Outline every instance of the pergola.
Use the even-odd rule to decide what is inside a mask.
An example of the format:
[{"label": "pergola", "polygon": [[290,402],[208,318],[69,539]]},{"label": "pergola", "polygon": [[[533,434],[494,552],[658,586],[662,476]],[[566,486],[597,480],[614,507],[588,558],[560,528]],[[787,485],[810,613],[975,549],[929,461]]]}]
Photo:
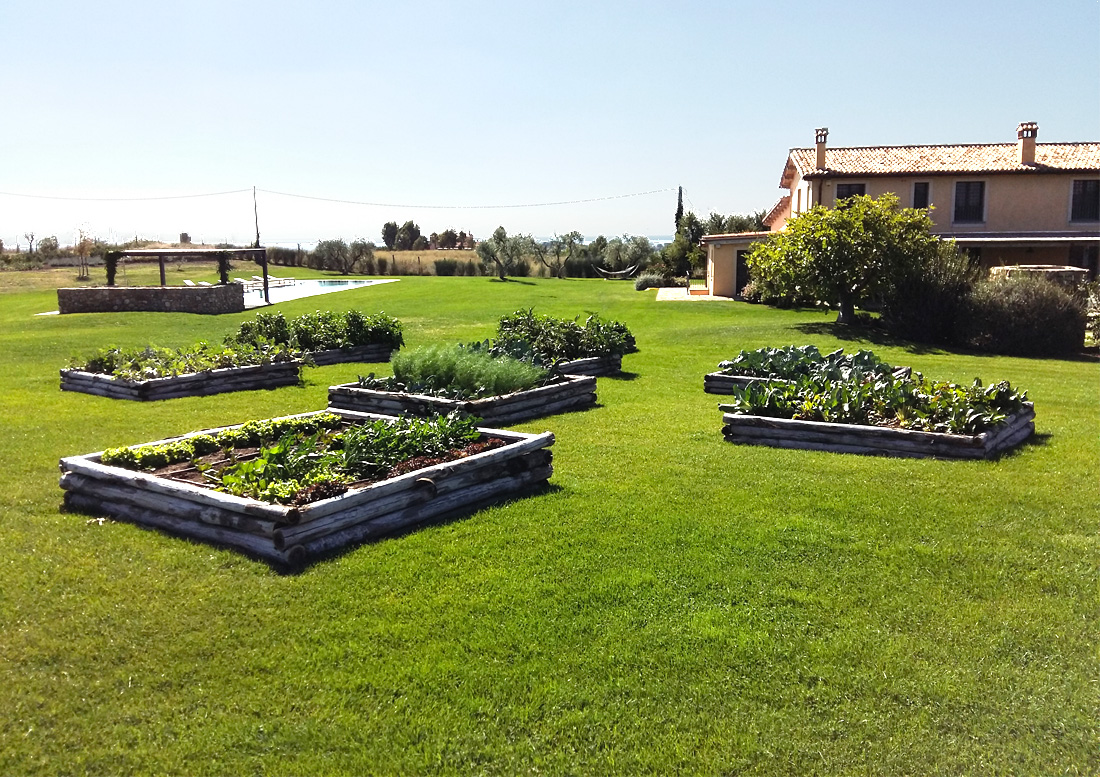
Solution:
[{"label": "pergola", "polygon": [[222,255],[233,256],[253,261],[261,266],[262,270],[264,300],[269,303],[269,281],[266,248],[166,248],[164,249],[134,249],[111,252],[116,258],[157,258],[159,262],[160,280],[161,286],[166,286],[165,258],[215,258]]}]

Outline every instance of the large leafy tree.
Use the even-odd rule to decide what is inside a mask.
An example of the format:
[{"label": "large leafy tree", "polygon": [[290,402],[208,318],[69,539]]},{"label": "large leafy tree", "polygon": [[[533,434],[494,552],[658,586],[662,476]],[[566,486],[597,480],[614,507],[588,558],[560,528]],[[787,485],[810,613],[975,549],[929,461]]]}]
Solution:
[{"label": "large leafy tree", "polygon": [[316,269],[335,270],[348,274],[353,267],[356,260],[351,259],[351,253],[347,244],[343,239],[321,240],[313,250],[313,265]]},{"label": "large leafy tree", "polygon": [[410,220],[404,223],[398,230],[396,235],[395,244],[396,250],[411,250],[416,242],[421,236],[421,232],[419,226]]},{"label": "large leafy tree", "polygon": [[392,221],[384,223],[382,230],[382,235],[383,241],[387,249],[393,250],[395,247],[398,231],[398,227],[397,223]]},{"label": "large leafy tree", "polygon": [[458,236],[454,229],[449,228],[438,234],[438,244],[441,249],[451,249],[455,248],[458,242]]},{"label": "large leafy tree", "polygon": [[841,207],[833,209],[817,206],[787,221],[786,227],[755,246],[746,260],[754,283],[773,296],[792,298],[809,296],[839,309],[837,323],[852,323],[855,319],[855,308],[880,297],[888,291],[896,269],[937,251],[937,240],[931,233],[932,223],[926,210],[900,209],[898,198],[891,193],[876,199],[866,196],[847,198]]}]

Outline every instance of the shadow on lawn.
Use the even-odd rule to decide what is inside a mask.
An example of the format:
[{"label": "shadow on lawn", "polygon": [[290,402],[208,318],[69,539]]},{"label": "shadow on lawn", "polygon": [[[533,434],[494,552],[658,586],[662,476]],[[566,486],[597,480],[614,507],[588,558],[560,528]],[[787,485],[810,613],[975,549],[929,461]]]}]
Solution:
[{"label": "shadow on lawn", "polygon": [[880,328],[857,324],[839,324],[835,322],[817,322],[794,325],[794,329],[806,335],[827,335],[846,342],[869,342],[873,344],[899,348],[918,355],[944,355],[951,354],[987,357],[1010,356],[1014,358],[1037,359],[1046,360],[1055,359],[1074,362],[1095,362],[1100,360],[1100,354],[1086,349],[1077,354],[1026,355],[1022,354],[1000,354],[962,346],[941,346],[919,343],[894,336]]},{"label": "shadow on lawn", "polygon": [[264,562],[274,571],[281,575],[290,576],[300,574],[319,564],[325,563],[355,551],[364,546],[387,540],[397,540],[428,528],[444,526],[464,520],[489,507],[505,505],[535,496],[559,493],[564,489],[557,484],[545,482],[524,491],[506,496],[487,499],[428,519],[414,525],[349,544],[343,547],[312,556],[302,563],[295,565],[286,565],[276,564],[264,559],[255,559]]},{"label": "shadow on lawn", "polygon": [[914,354],[946,354],[952,352],[938,346],[917,343],[894,336],[881,329],[861,325],[839,324],[835,322],[800,323],[792,328],[807,335],[827,335],[846,342],[866,341],[876,345],[900,348]]}]

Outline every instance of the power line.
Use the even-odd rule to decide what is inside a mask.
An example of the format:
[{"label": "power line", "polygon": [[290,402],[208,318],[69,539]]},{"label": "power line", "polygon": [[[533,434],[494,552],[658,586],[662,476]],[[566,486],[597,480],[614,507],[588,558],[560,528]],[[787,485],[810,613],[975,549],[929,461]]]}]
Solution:
[{"label": "power line", "polygon": [[672,191],[672,187],[650,191],[563,201],[515,204],[475,205],[424,205],[369,202],[313,196],[259,189],[257,191],[273,195],[327,202],[365,206],[408,209],[466,210],[511,209],[543,207],[582,204],[645,196]]},{"label": "power line", "polygon": [[24,194],[20,193],[0,192],[0,196],[4,196],[51,200],[97,202],[126,202],[171,200],[219,196],[251,192],[251,188],[227,191],[208,193],[146,197],[107,198],[101,197],[73,197]]},{"label": "power line", "polygon": [[[374,207],[413,209],[464,210],[515,209],[559,206],[591,203],[647,196],[673,191],[671,187],[641,192],[559,201],[532,203],[475,205],[433,205],[372,202],[307,195],[256,188],[255,191],[278,196],[326,202]],[[227,191],[191,194],[138,197],[81,197],[29,194],[0,191],[1,196],[60,201],[101,202],[132,202],[189,199],[221,196],[248,193],[253,189],[240,189]]]}]

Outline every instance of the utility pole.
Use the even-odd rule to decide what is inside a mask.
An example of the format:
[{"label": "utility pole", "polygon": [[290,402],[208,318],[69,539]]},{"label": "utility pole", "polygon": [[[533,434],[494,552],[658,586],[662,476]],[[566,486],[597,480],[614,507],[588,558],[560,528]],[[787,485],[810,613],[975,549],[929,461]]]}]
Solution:
[{"label": "utility pole", "polygon": [[256,187],[253,186],[254,215],[255,221],[256,238],[254,248],[260,248],[260,233],[258,223],[258,208],[256,196]]}]

